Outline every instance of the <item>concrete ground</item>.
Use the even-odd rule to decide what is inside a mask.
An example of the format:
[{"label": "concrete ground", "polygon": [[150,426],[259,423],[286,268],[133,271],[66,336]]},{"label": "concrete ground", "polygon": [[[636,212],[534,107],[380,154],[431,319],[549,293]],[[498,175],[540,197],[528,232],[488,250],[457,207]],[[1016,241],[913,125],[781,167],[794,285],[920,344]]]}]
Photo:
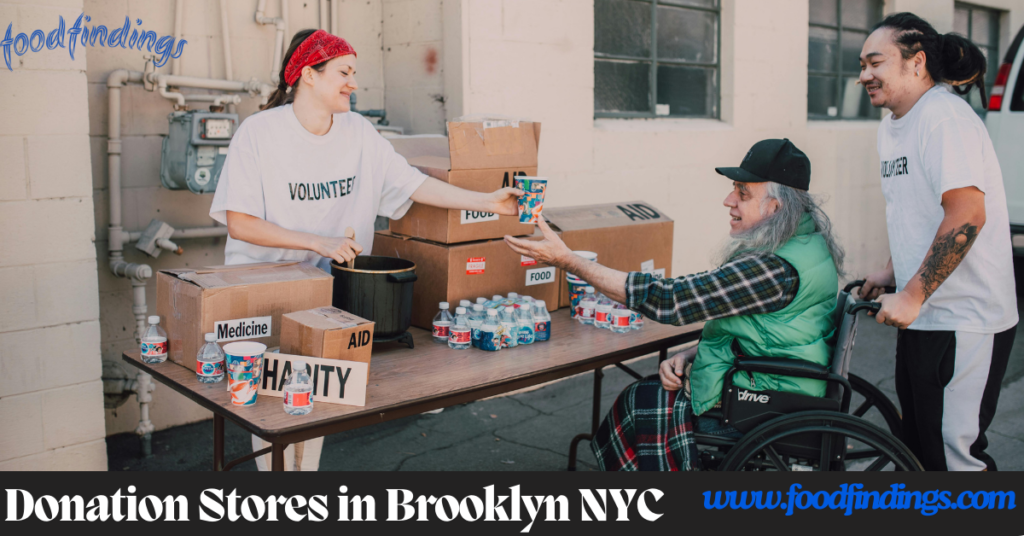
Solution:
[{"label": "concrete ground", "polygon": [[[582,374],[532,391],[448,408],[439,414],[415,416],[326,437],[320,470],[395,470],[558,471],[566,469],[569,443],[574,435],[589,431],[593,374]],[[109,470],[209,470],[212,463],[212,426],[210,421],[155,432],[153,439],[154,457],[139,459],[138,437],[128,433],[107,439]],[[999,403],[999,410],[989,430],[989,453],[995,458],[1001,470],[1024,470],[1024,342],[1018,340],[1014,347]],[[879,387],[896,403],[893,377],[896,330],[863,318],[860,324],[851,370]],[[617,368],[608,368],[603,381],[602,411],[607,411],[620,391],[634,380]],[[252,451],[249,435],[228,422],[226,438],[226,457],[231,460]],[[632,368],[645,375],[657,373],[656,354],[633,362]],[[596,470],[594,457],[585,441],[580,447],[579,470]],[[255,462],[249,461],[234,470],[255,470]],[[884,422],[876,415],[868,416],[879,424]]]}]

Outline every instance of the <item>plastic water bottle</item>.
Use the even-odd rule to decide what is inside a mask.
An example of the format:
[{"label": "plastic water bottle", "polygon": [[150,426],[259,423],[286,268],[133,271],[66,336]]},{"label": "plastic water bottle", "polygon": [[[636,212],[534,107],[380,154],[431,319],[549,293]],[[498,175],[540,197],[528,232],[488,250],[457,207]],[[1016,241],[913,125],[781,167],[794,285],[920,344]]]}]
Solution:
[{"label": "plastic water bottle", "polygon": [[453,323],[451,324],[448,345],[451,349],[461,350],[470,349],[472,341],[472,334],[466,308],[461,306],[456,308],[456,315]]},{"label": "plastic water bottle", "polygon": [[588,325],[594,325],[597,302],[594,286],[586,286],[584,295],[581,299],[577,307],[577,318],[581,324]]},{"label": "plastic water bottle", "polygon": [[612,300],[601,294],[598,299],[595,311],[594,324],[597,328],[608,329],[610,326],[610,316],[613,306]]},{"label": "plastic water bottle", "polygon": [[499,320],[502,330],[501,346],[504,348],[513,348],[518,346],[518,323],[514,315],[515,308],[511,306],[506,306],[499,314]]},{"label": "plastic water bottle", "polygon": [[507,297],[504,301],[504,305],[506,306],[518,307],[519,298],[518,294],[514,292],[510,292]]},{"label": "plastic water bottle", "polygon": [[486,318],[483,305],[479,303],[473,305],[468,317],[469,324],[471,329],[472,345],[474,347],[479,347],[481,336],[481,328]]},{"label": "plastic water bottle", "polygon": [[204,338],[205,344],[200,350],[197,356],[197,365],[196,370],[198,382],[206,383],[216,383],[224,380],[225,368],[225,354],[216,341],[216,337],[215,333],[207,333]]},{"label": "plastic water bottle", "polygon": [[485,307],[486,307],[486,303],[489,301],[485,298],[483,297],[480,297],[476,298],[476,304],[479,304]]},{"label": "plastic water bottle", "polygon": [[621,304],[617,304],[611,311],[610,318],[610,330],[615,333],[626,333],[631,331],[630,322],[630,318],[633,312]]},{"label": "plastic water bottle", "polygon": [[550,340],[551,334],[551,317],[546,308],[546,304],[544,300],[536,300],[532,308],[532,315],[534,324],[535,342],[541,342]]},{"label": "plastic water bottle", "polygon": [[631,328],[634,330],[641,330],[644,325],[644,315],[636,311],[632,311],[631,319],[630,320]]},{"label": "plastic water bottle", "polygon": [[503,306],[502,302],[504,301],[504,297],[500,295],[493,295],[491,299],[487,303],[487,308],[492,308],[497,309]]},{"label": "plastic water bottle", "polygon": [[470,300],[460,300],[459,306],[462,307],[466,308],[468,312],[470,310],[472,306],[472,302],[468,301]]},{"label": "plastic water bottle", "polygon": [[515,313],[516,319],[519,325],[518,332],[518,340],[519,344],[532,344],[535,340],[535,332],[534,334],[535,325],[533,321],[532,306],[529,302],[522,302]]},{"label": "plastic water bottle", "polygon": [[440,312],[433,318],[433,341],[437,343],[442,343],[447,344],[450,333],[450,329],[453,319],[449,311],[450,306],[448,302],[439,302]]},{"label": "plastic water bottle", "polygon": [[303,361],[293,361],[294,369],[285,381],[283,388],[284,399],[283,403],[285,413],[292,415],[305,415],[313,411],[313,384],[307,372],[307,364]]},{"label": "plastic water bottle", "polygon": [[168,346],[167,333],[159,326],[160,316],[148,316],[148,322],[149,326],[141,338],[141,357],[143,361],[148,364],[157,364],[166,361],[168,354]]},{"label": "plastic water bottle", "polygon": [[502,347],[503,329],[499,319],[498,312],[495,308],[486,310],[486,317],[480,329],[481,335],[478,346],[481,350],[488,351],[499,351]]}]

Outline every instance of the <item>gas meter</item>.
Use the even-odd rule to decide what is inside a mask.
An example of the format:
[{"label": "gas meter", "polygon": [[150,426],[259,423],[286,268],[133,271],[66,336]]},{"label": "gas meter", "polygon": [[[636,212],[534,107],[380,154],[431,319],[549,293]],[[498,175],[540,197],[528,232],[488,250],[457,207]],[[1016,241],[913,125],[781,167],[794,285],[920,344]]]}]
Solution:
[{"label": "gas meter", "polygon": [[163,140],[160,177],[163,185],[172,190],[187,189],[195,193],[211,193],[215,191],[220,173],[227,155],[228,146],[238,124],[237,114],[193,110],[173,112],[168,116],[169,126],[168,136]]}]

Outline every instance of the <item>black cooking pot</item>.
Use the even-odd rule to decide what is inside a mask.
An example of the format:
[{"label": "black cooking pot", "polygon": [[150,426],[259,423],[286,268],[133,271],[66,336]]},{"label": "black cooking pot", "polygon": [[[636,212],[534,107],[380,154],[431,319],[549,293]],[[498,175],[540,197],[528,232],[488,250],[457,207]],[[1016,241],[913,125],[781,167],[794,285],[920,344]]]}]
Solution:
[{"label": "black cooking pot", "polygon": [[413,284],[417,279],[415,263],[404,259],[380,256],[357,256],[354,268],[331,263],[331,269],[334,280],[332,305],[338,308],[375,322],[374,341],[379,342],[398,339],[406,333],[411,323]]}]

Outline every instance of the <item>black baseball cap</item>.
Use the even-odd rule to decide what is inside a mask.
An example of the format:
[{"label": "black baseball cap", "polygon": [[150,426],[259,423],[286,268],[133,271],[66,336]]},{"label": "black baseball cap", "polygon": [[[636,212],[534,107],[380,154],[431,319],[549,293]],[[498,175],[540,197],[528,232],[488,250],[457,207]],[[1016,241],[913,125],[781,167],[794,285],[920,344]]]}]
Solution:
[{"label": "black baseball cap", "polygon": [[739,167],[715,167],[716,172],[732,180],[739,182],[774,182],[800,190],[808,191],[811,169],[808,157],[788,139],[767,139],[756,143],[747,153]]}]

